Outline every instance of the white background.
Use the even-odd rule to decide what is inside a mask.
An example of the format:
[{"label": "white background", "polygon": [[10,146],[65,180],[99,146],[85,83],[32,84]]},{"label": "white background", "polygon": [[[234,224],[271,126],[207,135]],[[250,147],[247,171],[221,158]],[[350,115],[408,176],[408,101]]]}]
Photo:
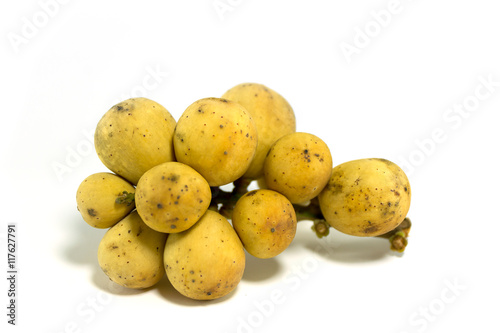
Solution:
[{"label": "white background", "polygon": [[[500,54],[498,6],[494,1],[367,0],[359,1],[284,1],[244,0],[162,1],[28,0],[2,3],[0,11],[1,33],[1,161],[2,188],[1,267],[6,277],[6,224],[17,223],[18,259],[17,327],[7,325],[7,280],[2,278],[0,294],[2,331],[15,332],[130,332],[147,329],[190,332],[400,332],[498,332],[499,297],[498,248],[499,221],[498,133],[500,98]],[[222,95],[228,88],[243,82],[260,82],[281,93],[296,111],[297,130],[313,133],[329,144],[335,165],[349,160],[368,157],[387,158],[401,165],[410,177],[413,199],[409,215],[414,225],[405,255],[392,255],[385,240],[348,237],[333,231],[329,238],[317,241],[308,221],[301,224],[292,246],[275,259],[261,260],[249,258],[243,280],[232,295],[213,302],[196,302],[180,296],[164,279],[158,287],[143,291],[126,291],[112,284],[97,265],[97,246],[104,232],[87,226],[76,210],[75,196],[78,185],[87,175],[106,170],[97,158],[91,142],[97,121],[113,104],[134,94],[150,98],[165,106],[177,119],[187,106],[199,98]]]}]

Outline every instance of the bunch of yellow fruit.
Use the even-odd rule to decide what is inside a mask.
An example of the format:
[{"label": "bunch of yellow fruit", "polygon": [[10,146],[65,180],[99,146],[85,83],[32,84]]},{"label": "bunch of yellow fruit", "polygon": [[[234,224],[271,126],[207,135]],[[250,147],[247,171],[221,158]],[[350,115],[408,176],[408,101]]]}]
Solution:
[{"label": "bunch of yellow fruit", "polygon": [[[175,289],[187,297],[200,300],[215,299],[230,293],[240,283],[245,267],[245,251],[259,258],[271,258],[283,252],[294,239],[298,220],[311,219],[319,236],[327,235],[330,226],[350,235],[365,236],[397,235],[409,209],[411,194],[409,181],[403,171],[392,162],[382,159],[364,159],[352,161],[333,167],[331,154],[327,144],[315,135],[296,131],[295,115],[290,105],[280,94],[261,84],[245,83],[231,88],[220,98],[204,98],[196,101],[187,108],[177,121],[162,105],[145,98],[132,98],[117,104],[104,114],[95,131],[95,148],[100,159],[110,171],[90,175],[79,186],[76,197],[78,210],[89,225],[98,228],[109,228],[98,246],[98,262],[105,274],[117,284],[130,288],[147,288],[157,284],[165,274]],[[247,191],[248,183],[258,180],[259,190]],[[225,192],[220,187],[229,184],[235,184],[232,192]]]}]

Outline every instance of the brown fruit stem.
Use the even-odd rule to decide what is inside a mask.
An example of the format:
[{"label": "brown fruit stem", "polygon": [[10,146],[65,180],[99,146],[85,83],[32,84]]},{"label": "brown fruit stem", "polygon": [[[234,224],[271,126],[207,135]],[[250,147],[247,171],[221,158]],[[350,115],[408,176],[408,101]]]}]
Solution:
[{"label": "brown fruit stem", "polygon": [[313,224],[311,228],[316,234],[318,238],[326,237],[329,233],[330,225],[326,222],[320,209],[319,202],[317,198],[313,198],[308,205],[302,205],[294,204],[297,220],[298,222],[303,221],[313,221]]},{"label": "brown fruit stem", "polygon": [[[217,211],[228,219],[231,219],[233,210],[236,203],[244,194],[248,192],[248,187],[252,180],[245,179],[239,179],[233,183],[235,188],[230,192],[225,191],[217,187],[212,187],[212,199],[210,209]],[[312,221],[313,224],[311,228],[316,234],[319,239],[328,235],[331,226],[325,220],[320,208],[318,199],[314,198],[306,205],[293,204],[296,214],[297,222],[304,221]],[[408,243],[409,232],[411,228],[411,221],[407,216],[400,225],[393,230],[377,237],[389,239],[391,250],[403,253]]]},{"label": "brown fruit stem", "polygon": [[231,219],[233,210],[236,203],[244,194],[248,192],[248,187],[252,180],[242,178],[233,182],[234,187],[232,191],[230,192],[225,191],[218,187],[211,187],[212,194],[212,198],[210,206],[211,209],[217,211],[222,215],[228,219]]},{"label": "brown fruit stem", "polygon": [[398,227],[387,233],[376,237],[386,238],[389,239],[391,246],[391,250],[399,252],[404,252],[408,242],[409,233],[411,228],[411,222],[410,218],[406,217]]}]

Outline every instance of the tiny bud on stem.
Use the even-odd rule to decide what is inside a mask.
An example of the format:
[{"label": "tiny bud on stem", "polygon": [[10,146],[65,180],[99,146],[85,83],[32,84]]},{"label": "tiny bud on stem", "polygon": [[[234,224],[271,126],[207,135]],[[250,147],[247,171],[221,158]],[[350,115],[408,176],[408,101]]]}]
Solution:
[{"label": "tiny bud on stem", "polygon": [[135,200],[135,193],[128,193],[127,191],[123,191],[122,194],[117,197],[115,201],[118,204],[125,204],[128,206],[130,206]]}]

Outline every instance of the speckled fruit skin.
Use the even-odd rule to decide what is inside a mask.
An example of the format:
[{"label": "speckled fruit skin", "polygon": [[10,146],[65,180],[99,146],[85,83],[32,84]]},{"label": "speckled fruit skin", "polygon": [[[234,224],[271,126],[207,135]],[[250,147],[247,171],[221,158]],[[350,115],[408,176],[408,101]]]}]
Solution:
[{"label": "speckled fruit skin", "polygon": [[294,112],[292,108],[285,98],[275,91],[262,84],[254,83],[242,83],[231,88],[222,95],[223,98],[237,102],[247,109],[251,115],[256,125],[259,139],[255,156],[244,175],[244,178],[257,179],[263,175],[263,166],[266,155],[272,144],[281,137],[287,134],[295,132],[296,128],[296,120]]},{"label": "speckled fruit skin", "polygon": [[295,132],[282,137],[274,143],[269,151],[264,164],[264,177],[268,188],[279,192],[287,197],[292,203],[297,204],[304,203],[312,199],[318,195],[326,185],[329,180],[332,170],[332,157],[329,149],[325,142],[318,137],[312,134],[300,132]]},{"label": "speckled fruit skin", "polygon": [[146,98],[131,98],[116,105],[106,112],[97,125],[94,138],[95,147],[98,156],[104,165],[110,170],[126,179],[133,184],[136,185],[142,175],[151,168],[162,163],[175,160],[172,140],[176,122],[170,113],[161,105]]},{"label": "speckled fruit skin", "polygon": [[192,168],[184,164],[177,162],[166,162],[150,169],[141,177],[136,188],[135,199],[138,213],[146,224],[153,229],[160,232],[171,233],[175,233],[183,231],[189,228],[200,219],[209,207],[211,199],[211,190],[207,181],[196,171]]},{"label": "speckled fruit skin", "polygon": [[147,226],[141,219],[136,210],[134,211],[107,231],[100,243],[98,249],[98,261],[101,268],[108,277],[116,283],[124,287],[136,289],[141,289],[150,287],[154,285],[164,276],[165,272],[163,266],[163,255],[167,234],[155,231]]},{"label": "speckled fruit skin", "polygon": [[237,103],[218,98],[204,98],[193,103],[187,108],[178,120],[173,141],[177,160],[192,167],[202,175],[208,182],[210,186],[221,186],[232,182],[242,176],[247,169],[254,156],[258,141],[256,128],[252,118],[245,108]]},{"label": "speckled fruit skin", "polygon": [[169,235],[165,248],[164,261],[167,276],[173,287],[183,295],[192,299],[201,300],[208,300],[215,299],[225,296],[235,289],[242,277],[245,266],[245,254],[242,244],[230,223],[220,214],[209,209],[202,218],[191,228],[183,232]]},{"label": "speckled fruit skin", "polygon": [[129,193],[134,193],[135,189],[131,184],[122,178],[114,174],[106,172],[102,172],[93,174],[84,179],[77,189],[76,199],[78,211],[80,212],[85,222],[96,228],[109,228],[125,217],[131,211],[136,207],[133,202],[129,205],[116,203],[116,198],[126,191]]},{"label": "speckled fruit skin", "polygon": [[411,191],[409,181],[402,169],[392,162],[384,159],[369,158],[350,161],[339,165],[333,168],[331,177],[327,185],[318,197],[321,210],[327,222],[336,229],[344,233],[357,236],[377,236],[393,230],[403,221],[409,210],[411,198]]},{"label": "speckled fruit skin", "polygon": [[275,191],[264,189],[250,191],[242,196],[237,202],[234,208],[232,218],[233,226],[241,240],[246,250],[252,255],[259,258],[268,258],[275,257],[286,249],[294,239],[297,226],[297,221],[295,211],[291,202],[283,195]]}]

